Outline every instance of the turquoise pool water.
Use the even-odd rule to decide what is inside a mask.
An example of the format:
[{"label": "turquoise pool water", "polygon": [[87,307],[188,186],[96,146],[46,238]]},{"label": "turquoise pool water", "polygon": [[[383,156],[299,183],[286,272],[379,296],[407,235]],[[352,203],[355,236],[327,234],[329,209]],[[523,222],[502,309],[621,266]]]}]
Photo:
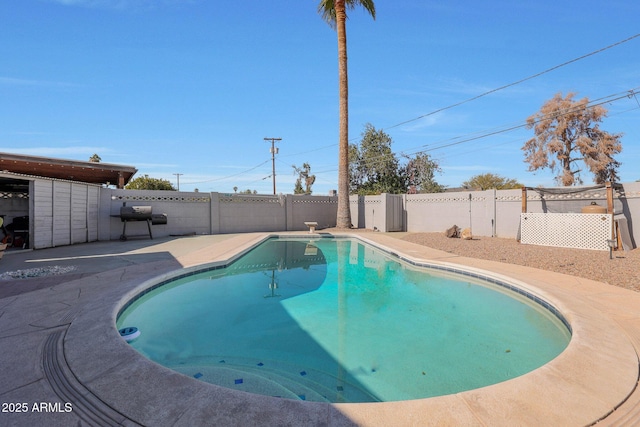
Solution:
[{"label": "turquoise pool water", "polygon": [[567,347],[571,333],[558,317],[529,298],[497,285],[459,274],[414,266],[356,240],[323,238],[310,240],[278,238],[266,241],[227,267],[202,272],[163,284],[129,303],[118,317],[117,328],[138,327],[142,335],[130,344],[151,360],[194,378],[229,388],[272,396],[315,401],[344,402],[397,401],[449,394],[493,384],[522,375],[549,362]]}]

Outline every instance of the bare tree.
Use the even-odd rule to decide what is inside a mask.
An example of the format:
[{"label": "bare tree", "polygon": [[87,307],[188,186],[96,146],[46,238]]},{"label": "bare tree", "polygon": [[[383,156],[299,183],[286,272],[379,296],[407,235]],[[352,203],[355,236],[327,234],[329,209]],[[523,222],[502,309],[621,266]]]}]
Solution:
[{"label": "bare tree", "polygon": [[569,93],[564,97],[559,93],[543,105],[540,111],[527,119],[527,129],[534,129],[535,137],[526,142],[522,149],[525,153],[525,160],[529,165],[529,171],[534,171],[544,167],[558,173],[555,179],[565,186],[583,183],[580,177],[581,160],[593,174],[595,183],[613,182],[618,179],[617,169],[621,164],[612,158],[622,150],[621,140],[622,134],[610,134],[600,129],[599,124],[608,112],[602,105],[589,106],[589,98],[574,101],[575,93]]}]

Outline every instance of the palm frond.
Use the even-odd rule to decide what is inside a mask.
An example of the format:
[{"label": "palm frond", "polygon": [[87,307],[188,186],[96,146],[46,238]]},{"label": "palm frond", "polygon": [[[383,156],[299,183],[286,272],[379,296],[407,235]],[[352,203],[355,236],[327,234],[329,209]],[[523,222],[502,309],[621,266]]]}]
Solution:
[{"label": "palm frond", "polygon": [[335,0],[321,0],[318,6],[318,12],[321,16],[323,20],[329,24],[333,28],[335,28],[336,23]]},{"label": "palm frond", "polygon": [[345,6],[347,10],[353,10],[358,6],[362,6],[372,17],[375,21],[376,15],[375,5],[373,0],[345,0]]},{"label": "palm frond", "polygon": [[[323,17],[321,18],[333,28],[335,28],[336,22],[335,0],[321,0],[318,6],[318,13]],[[373,18],[375,21],[376,15],[375,5],[373,0],[345,0],[345,10],[354,10],[358,6],[362,6]]]}]

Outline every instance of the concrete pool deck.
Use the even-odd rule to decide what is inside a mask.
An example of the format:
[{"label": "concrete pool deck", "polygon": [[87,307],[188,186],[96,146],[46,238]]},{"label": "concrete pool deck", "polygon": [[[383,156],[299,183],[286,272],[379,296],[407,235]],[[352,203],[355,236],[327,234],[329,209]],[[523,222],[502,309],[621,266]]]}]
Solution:
[{"label": "concrete pool deck", "polygon": [[441,263],[486,271],[499,278],[507,278],[550,302],[562,312],[573,328],[572,341],[564,352],[548,364],[519,378],[479,389],[435,398],[398,402],[354,404],[315,403],[259,396],[217,387],[177,373],[145,359],[120,338],[112,322],[125,299],[135,294],[147,281],[179,269],[229,259],[272,233],[238,234],[94,243],[6,254],[0,262],[0,272],[57,266],[72,266],[76,269],[62,275],[0,281],[0,426],[122,425],[126,426],[275,425],[347,426],[462,425],[468,426],[557,425],[567,426],[600,425],[627,426],[640,424],[639,360],[640,338],[640,293],[581,278],[519,266],[466,258],[400,240],[402,233],[352,233],[416,262]]}]

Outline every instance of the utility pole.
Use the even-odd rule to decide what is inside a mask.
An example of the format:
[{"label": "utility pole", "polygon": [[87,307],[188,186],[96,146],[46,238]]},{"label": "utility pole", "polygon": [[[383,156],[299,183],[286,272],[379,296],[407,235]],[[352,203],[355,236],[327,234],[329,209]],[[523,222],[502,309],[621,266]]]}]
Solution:
[{"label": "utility pole", "polygon": [[172,175],[176,175],[177,177],[177,189],[179,192],[180,188],[180,176],[184,174],[180,173],[175,173]]},{"label": "utility pole", "polygon": [[279,153],[278,152],[278,148],[275,145],[275,141],[280,141],[283,139],[281,138],[264,138],[265,141],[271,141],[271,147],[270,151],[272,155],[272,168],[273,190],[273,194],[276,195],[276,183],[275,162],[275,154]]}]

